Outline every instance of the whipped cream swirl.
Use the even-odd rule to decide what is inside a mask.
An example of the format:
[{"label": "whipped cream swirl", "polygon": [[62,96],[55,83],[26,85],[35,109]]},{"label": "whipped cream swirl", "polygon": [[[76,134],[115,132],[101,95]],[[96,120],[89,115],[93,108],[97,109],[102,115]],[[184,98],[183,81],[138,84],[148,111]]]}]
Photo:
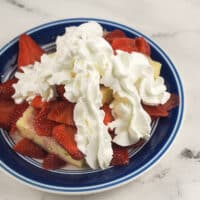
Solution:
[{"label": "whipped cream swirl", "polygon": [[[115,128],[116,136],[113,141],[122,146],[130,145],[136,142],[141,138],[148,138],[150,134],[151,129],[150,125],[151,121],[150,116],[142,109],[141,101],[146,104],[153,105],[163,104],[168,100],[169,94],[166,90],[163,78],[159,77],[155,80],[153,77],[153,70],[146,57],[140,53],[128,53],[118,50],[116,56],[110,45],[103,37],[103,30],[101,26],[95,22],[89,22],[76,27],[70,27],[66,28],[66,33],[62,36],[58,36],[56,42],[57,50],[53,56],[45,54],[41,57],[41,62],[36,62],[32,65],[23,67],[23,73],[17,72],[15,76],[20,80],[14,85],[15,91],[13,97],[16,103],[20,103],[25,100],[29,102],[37,95],[40,95],[44,101],[49,101],[55,99],[57,95],[55,88],[56,85],[65,84],[65,90],[64,96],[70,101],[76,103],[74,111],[74,120],[77,127],[76,141],[79,149],[86,155],[86,160],[89,166],[94,169],[99,168],[107,168],[111,162],[113,153],[112,147],[112,140],[108,132],[108,128]],[[113,90],[114,100],[110,105],[115,120],[106,126],[103,122],[104,116],[104,112],[100,109],[102,105],[101,101],[102,97],[100,90],[100,84],[103,84]]]},{"label": "whipped cream swirl", "polygon": [[111,104],[112,112],[114,116],[115,120],[109,124],[109,128],[115,129],[116,137],[112,140],[116,143],[122,146],[127,146],[135,143],[141,138],[149,138],[151,129],[150,122],[151,124],[151,119],[149,115],[145,112],[141,104],[141,101],[148,104],[155,105],[166,102],[169,97],[169,93],[166,92],[166,88],[164,85],[163,79],[160,77],[156,80],[154,80],[153,75],[153,69],[150,65],[147,58],[143,54],[134,52],[130,54],[122,51],[117,51],[116,56],[113,56],[112,63],[106,70],[104,75],[102,78],[101,83],[113,90],[115,96],[115,100]]}]

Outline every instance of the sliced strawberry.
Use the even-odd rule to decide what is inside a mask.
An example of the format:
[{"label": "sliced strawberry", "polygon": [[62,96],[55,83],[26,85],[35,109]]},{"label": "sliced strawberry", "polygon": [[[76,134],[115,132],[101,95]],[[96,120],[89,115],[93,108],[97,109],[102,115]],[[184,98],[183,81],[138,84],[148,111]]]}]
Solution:
[{"label": "sliced strawberry", "polygon": [[16,124],[17,120],[21,117],[23,113],[26,109],[28,107],[28,103],[16,104],[15,104],[13,100],[0,100],[0,114],[1,112],[0,119],[0,127],[6,129],[6,130],[10,130],[10,132],[14,132],[16,128]]},{"label": "sliced strawberry", "polygon": [[151,52],[150,46],[149,45],[143,37],[139,37],[135,39],[135,43],[138,50],[138,52],[142,53],[148,56],[150,56]]},{"label": "sliced strawberry", "polygon": [[179,105],[179,97],[175,94],[171,94],[169,99],[165,104],[161,104],[157,106],[153,106],[145,105],[143,103],[143,107],[146,112],[152,117],[154,118],[155,117],[166,117],[168,116],[168,112],[172,109]]},{"label": "sliced strawberry", "polygon": [[114,143],[112,147],[113,149],[113,157],[111,163],[111,165],[115,166],[119,166],[126,165],[129,163],[128,151],[126,147],[122,147],[115,144]]},{"label": "sliced strawberry", "polygon": [[130,53],[134,51],[138,51],[137,46],[136,48],[135,40],[130,38],[114,38],[111,45],[112,45],[113,50],[122,50],[127,52]]},{"label": "sliced strawberry", "polygon": [[126,37],[125,33],[122,31],[118,29],[117,29],[115,30],[114,30],[106,34],[104,37],[109,43],[112,43],[113,39],[116,38],[121,38]]},{"label": "sliced strawberry", "polygon": [[51,153],[50,153],[46,156],[48,157],[45,157],[42,164],[43,168],[49,170],[53,170],[58,169],[65,166],[66,164],[66,162],[61,159],[56,155]]},{"label": "sliced strawberry", "polygon": [[24,111],[28,108],[29,104],[26,102],[20,104],[16,104],[15,109],[11,116],[11,120],[10,120],[11,122],[10,127],[10,131],[8,132],[13,133],[14,133],[16,129],[16,123],[19,118],[23,115]]},{"label": "sliced strawberry", "polygon": [[123,46],[119,48],[121,50],[126,52],[131,53],[135,51],[138,51],[136,47],[128,46]]},{"label": "sliced strawberry", "polygon": [[10,129],[11,121],[11,117],[13,114],[15,110],[16,105],[14,103],[12,100],[0,100],[0,127],[5,129],[8,130]]},{"label": "sliced strawberry", "polygon": [[168,112],[165,108],[164,110],[163,108],[161,105],[155,106],[144,105],[143,103],[143,107],[146,112],[152,117],[164,117],[168,116]]},{"label": "sliced strawberry", "polygon": [[112,139],[116,136],[115,131],[116,130],[111,130],[110,127],[108,131]]},{"label": "sliced strawberry", "polygon": [[179,105],[179,99],[178,95],[172,93],[170,96],[169,100],[164,104],[161,106],[165,108],[163,109],[167,109],[165,110],[169,111]]},{"label": "sliced strawberry", "polygon": [[0,84],[0,99],[12,99],[12,95],[15,93],[15,89],[11,86],[18,81],[16,78],[13,78],[5,82]]},{"label": "sliced strawberry", "polygon": [[51,105],[50,110],[48,115],[48,119],[56,122],[63,123],[67,125],[75,126],[75,124],[73,118],[73,113],[75,104],[71,103],[67,101],[56,101]]},{"label": "sliced strawberry", "polygon": [[34,127],[37,134],[43,136],[50,136],[52,135],[52,131],[55,126],[59,124],[55,122],[48,119],[47,118],[49,110],[50,109],[45,107],[39,111],[36,112],[34,118]]},{"label": "sliced strawberry", "polygon": [[83,158],[83,154],[82,153],[78,148],[75,140],[76,128],[70,126],[62,125],[63,124],[56,126],[53,130],[53,136],[58,143],[63,146],[66,150],[71,156],[73,159],[80,160]]},{"label": "sliced strawberry", "polygon": [[57,85],[56,88],[57,93],[59,98],[62,100],[66,100],[66,98],[64,96],[65,91],[64,86],[65,85]]},{"label": "sliced strawberry", "polygon": [[47,152],[45,151],[39,146],[34,143],[30,140],[26,138],[24,138],[18,142],[13,148],[15,151],[25,156],[28,156],[33,158],[42,159],[47,155]]},{"label": "sliced strawberry", "polygon": [[151,50],[149,45],[143,37],[139,37],[134,39],[125,37],[116,37],[114,38],[113,38],[111,43],[113,50],[122,50],[127,52],[130,53],[134,51],[142,53],[148,56],[150,56]]},{"label": "sliced strawberry", "polygon": [[20,70],[20,67],[25,66],[31,64],[32,64],[36,61],[40,61],[41,56],[44,54],[44,50],[29,36],[25,34],[24,34],[19,37],[19,47],[18,62],[18,66]]},{"label": "sliced strawberry", "polygon": [[104,104],[102,108],[104,111],[105,112],[104,121],[103,121],[105,125],[106,125],[114,120],[114,119],[112,115],[112,111],[111,113],[112,110],[110,109],[108,104]]},{"label": "sliced strawberry", "polygon": [[152,122],[158,119],[159,117],[154,116],[150,116],[151,118],[151,120]]},{"label": "sliced strawberry", "polygon": [[42,97],[41,96],[37,96],[32,100],[31,105],[31,106],[35,108],[39,108],[39,109],[45,106],[46,104],[47,106],[47,102],[42,101]]}]

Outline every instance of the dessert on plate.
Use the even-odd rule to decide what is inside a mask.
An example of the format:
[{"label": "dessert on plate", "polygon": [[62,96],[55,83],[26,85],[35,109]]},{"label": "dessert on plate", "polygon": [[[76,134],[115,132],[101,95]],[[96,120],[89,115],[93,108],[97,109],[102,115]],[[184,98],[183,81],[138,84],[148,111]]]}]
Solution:
[{"label": "dessert on plate", "polygon": [[56,51],[50,54],[46,52],[29,36],[24,34],[19,37],[18,67],[13,78],[0,84],[0,127],[7,130],[11,136],[16,133],[22,138],[12,147],[17,153],[42,160],[42,166],[46,169],[57,169],[69,164],[79,167],[87,166],[93,169],[105,169],[111,166],[127,165],[129,161],[128,150],[137,147],[150,138],[152,121],[162,117],[168,117],[169,111],[178,105],[178,95],[168,93],[164,80],[160,75],[161,63],[151,59],[151,49],[144,37],[128,38],[122,30],[104,31],[100,24],[92,21],[78,26],[67,27],[64,35],[56,37]]}]

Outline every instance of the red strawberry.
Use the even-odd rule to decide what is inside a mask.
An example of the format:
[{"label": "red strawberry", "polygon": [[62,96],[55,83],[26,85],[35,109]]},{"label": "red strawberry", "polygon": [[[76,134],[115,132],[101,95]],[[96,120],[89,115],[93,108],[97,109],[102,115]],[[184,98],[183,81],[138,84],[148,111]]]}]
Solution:
[{"label": "red strawberry", "polygon": [[15,93],[15,89],[11,86],[18,81],[16,78],[13,78],[5,82],[0,84],[0,99],[12,99],[12,95]]},{"label": "red strawberry", "polygon": [[110,109],[108,104],[104,104],[102,108],[103,109],[105,113],[104,120],[104,124],[106,125],[114,120],[113,115],[112,117],[112,112],[111,111],[113,110]]},{"label": "red strawberry", "polygon": [[37,96],[32,100],[31,105],[32,107],[37,108],[41,108],[45,106],[46,104],[47,106],[47,102],[42,101],[42,100],[41,96]]},{"label": "red strawberry", "polygon": [[61,159],[56,155],[51,153],[50,153],[46,156],[48,157],[45,157],[42,164],[43,168],[49,170],[53,170],[58,169],[65,166],[66,164],[66,162]]},{"label": "red strawberry", "polygon": [[66,100],[66,98],[64,96],[65,91],[64,86],[65,85],[57,85],[56,88],[57,93],[59,98],[62,100]]},{"label": "red strawberry", "polygon": [[0,127],[5,129],[8,130],[10,129],[11,121],[11,117],[13,114],[15,110],[16,105],[14,103],[12,100],[0,100]]},{"label": "red strawberry", "polygon": [[158,119],[159,117],[154,116],[150,116],[151,118],[151,120],[152,122]]},{"label": "red strawberry", "polygon": [[154,118],[155,117],[166,117],[168,116],[168,112],[175,107],[178,106],[179,102],[179,97],[175,94],[171,94],[169,99],[165,104],[161,104],[157,106],[155,106],[143,105],[144,110],[152,117]]},{"label": "red strawberry", "polygon": [[67,125],[75,126],[75,124],[73,118],[73,113],[75,104],[71,103],[67,101],[57,101],[53,102],[50,108],[50,110],[47,118],[50,120],[57,122],[66,124]]},{"label": "red strawberry", "polygon": [[148,56],[150,56],[151,52],[150,47],[149,45],[143,37],[139,37],[135,39],[135,43],[138,50],[138,52],[142,53]]},{"label": "red strawberry", "polygon": [[18,62],[18,66],[20,70],[20,67],[25,66],[31,64],[32,64],[36,61],[40,61],[41,56],[44,54],[44,50],[29,36],[25,34],[24,34],[19,37],[19,45]]},{"label": "red strawberry", "polygon": [[112,42],[114,38],[119,38],[126,37],[125,33],[122,31],[118,29],[117,29],[115,30],[114,30],[106,34],[104,37],[109,43],[113,43]]},{"label": "red strawberry", "polygon": [[53,129],[53,136],[58,143],[64,147],[71,156],[73,159],[80,160],[83,158],[83,154],[82,153],[78,148],[75,140],[76,128],[69,126],[67,126],[62,124],[57,126]]},{"label": "red strawberry", "polygon": [[155,117],[164,117],[168,116],[168,111],[166,109],[162,109],[164,108],[160,105],[156,106],[143,105],[143,109],[152,117],[154,118]]},{"label": "red strawberry", "polygon": [[36,112],[34,118],[34,127],[37,134],[43,136],[50,136],[52,135],[52,131],[55,126],[59,124],[55,122],[48,119],[47,118],[49,110],[50,109],[45,107],[39,111]]},{"label": "red strawberry", "polygon": [[122,147],[115,144],[114,143],[112,147],[113,149],[113,157],[111,163],[111,165],[116,166],[127,165],[129,162],[128,151],[126,147]]},{"label": "red strawberry", "polygon": [[114,38],[111,45],[112,45],[113,50],[122,50],[127,52],[130,53],[134,51],[138,51],[137,46],[136,48],[135,40],[130,38]]},{"label": "red strawberry", "polygon": [[170,96],[169,100],[164,104],[160,106],[164,107],[167,111],[169,111],[179,105],[179,99],[178,95],[172,93]]},{"label": "red strawberry", "polygon": [[16,104],[14,112],[12,114],[10,122],[11,121],[10,129],[10,133],[13,133],[16,129],[16,123],[18,119],[22,116],[24,112],[28,107],[28,103],[27,102],[20,104]]},{"label": "red strawberry", "polygon": [[13,148],[15,151],[25,156],[28,156],[33,158],[42,159],[47,155],[46,151],[45,151],[39,146],[34,143],[30,140],[26,138],[24,138],[18,142]]},{"label": "red strawberry", "polygon": [[122,50],[127,52],[130,53],[134,51],[142,53],[148,56],[150,56],[150,47],[149,45],[143,37],[139,37],[135,39],[124,37],[116,37],[114,38],[113,38],[111,43],[113,50]]}]

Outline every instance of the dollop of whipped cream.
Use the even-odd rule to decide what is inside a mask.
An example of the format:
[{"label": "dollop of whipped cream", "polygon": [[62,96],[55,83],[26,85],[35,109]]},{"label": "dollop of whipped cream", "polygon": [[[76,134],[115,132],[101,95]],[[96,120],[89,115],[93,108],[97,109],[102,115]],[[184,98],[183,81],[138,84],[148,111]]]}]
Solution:
[{"label": "dollop of whipped cream", "polygon": [[[108,167],[112,158],[113,153],[111,145],[111,137],[108,132],[108,128],[104,125],[103,121],[105,113],[100,108],[102,105],[101,101],[102,97],[99,86],[100,76],[98,72],[91,70],[87,70],[80,73],[74,78],[74,83],[81,83],[83,87],[76,85],[76,91],[78,89],[77,96],[73,96],[73,100],[75,100],[76,104],[74,111],[74,117],[77,128],[76,140],[79,148],[86,156],[85,158],[90,167],[94,169],[98,168],[99,166],[104,169],[104,168]],[[71,88],[67,86],[65,89]]]},{"label": "dollop of whipped cream", "polygon": [[[153,105],[164,104],[168,99],[170,95],[166,91],[163,78],[159,77],[155,80],[153,77],[153,70],[149,63],[147,58],[142,54],[134,52],[130,54],[119,50],[115,55],[110,45],[103,37],[103,30],[101,26],[95,22],[89,22],[76,27],[70,27],[66,28],[66,33],[62,36],[58,36],[56,42],[57,50],[53,56],[45,54],[41,57],[41,62],[36,62],[32,65],[23,67],[23,73],[17,72],[15,76],[20,80],[14,85],[15,91],[13,97],[16,103],[20,103],[25,100],[29,102],[36,96],[40,95],[44,101],[49,101],[55,99],[57,95],[55,88],[56,85],[65,84],[65,90],[64,96],[70,101],[76,103],[74,111],[74,120],[77,127],[76,141],[79,149],[85,154],[88,165],[94,169],[99,168],[107,168],[111,162],[113,153],[112,146],[112,140],[108,132],[109,127],[115,129],[116,135],[113,141],[119,145],[126,146],[135,143],[141,138],[148,138],[150,134],[151,129],[150,125],[151,121],[150,117],[142,108],[141,101],[146,104]],[[100,90],[100,83],[112,89],[115,99],[110,105],[115,120],[107,126],[103,124],[104,112],[100,109],[102,105],[101,101],[102,97]]]},{"label": "dollop of whipped cream", "polygon": [[112,113],[115,119],[114,121],[109,124],[109,128],[115,129],[115,133],[116,135],[113,140],[116,143],[122,146],[127,146],[136,143],[141,137],[146,139],[150,136],[151,126],[150,127],[151,120],[150,116],[145,112],[141,104],[141,100],[142,102],[152,105],[157,105],[161,103],[165,103],[169,97],[169,93],[166,92],[166,88],[164,85],[163,78],[160,77],[156,80],[154,80],[153,75],[153,69],[148,60],[143,54],[134,52],[130,54],[123,51],[118,50],[112,60],[112,64],[106,70],[100,82],[113,90],[115,96],[115,100],[111,103]]}]

